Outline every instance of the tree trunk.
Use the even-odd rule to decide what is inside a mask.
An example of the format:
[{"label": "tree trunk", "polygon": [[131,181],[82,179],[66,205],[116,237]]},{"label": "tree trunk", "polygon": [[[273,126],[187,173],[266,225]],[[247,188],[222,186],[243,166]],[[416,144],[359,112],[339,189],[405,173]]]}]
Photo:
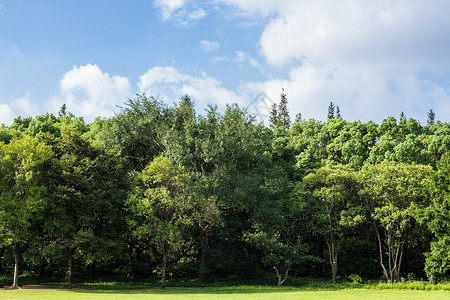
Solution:
[{"label": "tree trunk", "polygon": [[379,261],[384,273],[385,277],[388,283],[390,280],[389,275],[384,265],[383,258],[383,250],[381,237],[378,229],[374,220],[373,223],[376,235],[378,241],[379,249],[379,257],[380,261]]},{"label": "tree trunk", "polygon": [[332,273],[332,282],[335,283],[337,278],[337,274],[338,266],[337,262],[338,254],[337,247],[337,243],[335,235],[330,231],[330,242],[327,238],[326,240],[327,244],[329,253],[329,262],[331,267]]},{"label": "tree trunk", "polygon": [[283,280],[276,266],[274,266],[274,268],[276,272],[277,278],[278,276],[278,281],[277,285],[278,287],[282,285],[286,280],[288,278],[288,274],[289,270],[290,267],[288,267],[285,273],[285,277]]},{"label": "tree trunk", "polygon": [[67,283],[70,285],[72,285],[74,281],[74,248],[71,248],[69,252],[69,263],[67,275]]},{"label": "tree trunk", "polygon": [[5,247],[1,247],[0,250],[0,275],[2,272],[2,268],[3,256],[5,251]]},{"label": "tree trunk", "polygon": [[38,274],[40,278],[44,278],[46,274],[45,275],[46,263],[45,259],[41,258],[40,264],[39,266],[39,270]]},{"label": "tree trunk", "polygon": [[13,289],[18,289],[19,287],[19,274],[20,256],[20,244],[18,243],[14,243],[16,244],[12,245],[12,249],[14,256],[15,263],[14,272],[13,285],[10,287]]},{"label": "tree trunk", "polygon": [[164,289],[165,287],[166,276],[167,266],[167,255],[165,247],[165,245],[164,244],[162,251],[162,264],[161,281],[161,288]]},{"label": "tree trunk", "polygon": [[205,232],[200,229],[199,235],[200,247],[200,263],[199,270],[198,281],[204,283],[206,280],[206,276],[205,272],[206,266],[206,262],[207,242],[207,237]]},{"label": "tree trunk", "polygon": [[94,262],[90,264],[89,265],[89,272],[88,277],[92,279],[93,278],[95,277],[95,272],[96,266]]}]

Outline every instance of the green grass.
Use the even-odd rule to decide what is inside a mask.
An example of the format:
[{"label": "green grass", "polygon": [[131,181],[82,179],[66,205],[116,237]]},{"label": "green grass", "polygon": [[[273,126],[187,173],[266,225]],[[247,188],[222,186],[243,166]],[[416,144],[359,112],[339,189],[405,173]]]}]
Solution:
[{"label": "green grass", "polygon": [[93,299],[209,299],[230,299],[234,300],[247,299],[255,300],[270,299],[359,299],[367,300],[377,299],[434,299],[438,300],[443,299],[450,299],[450,291],[440,290],[435,291],[413,290],[381,289],[372,289],[362,288],[326,290],[321,289],[313,290],[305,290],[301,288],[289,287],[281,287],[281,288],[261,286],[238,286],[240,287],[186,288],[150,289],[120,290],[44,290],[46,291],[38,290],[34,291],[28,290],[0,290],[0,299]]}]

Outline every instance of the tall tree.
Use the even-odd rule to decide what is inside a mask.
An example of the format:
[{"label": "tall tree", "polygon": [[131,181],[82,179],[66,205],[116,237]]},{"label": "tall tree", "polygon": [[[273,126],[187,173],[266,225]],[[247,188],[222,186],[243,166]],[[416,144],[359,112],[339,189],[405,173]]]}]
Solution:
[{"label": "tall tree", "polygon": [[351,224],[352,226],[356,225],[356,221],[350,222],[345,222],[341,219],[345,214],[347,209],[355,205],[357,196],[355,180],[352,174],[353,170],[346,166],[337,166],[335,167],[322,167],[314,173],[310,174],[303,179],[303,183],[311,190],[312,194],[310,199],[314,208],[314,216],[317,226],[316,231],[325,237],[329,255],[329,261],[332,273],[332,282],[336,282],[338,267],[338,253],[339,243],[344,234],[345,227]]},{"label": "tall tree", "polygon": [[290,122],[291,124],[289,113],[287,106],[287,97],[285,93],[283,88],[280,97],[280,102],[278,112],[278,125],[288,129],[290,128]]},{"label": "tall tree", "polygon": [[435,282],[443,279],[450,274],[450,185],[450,155],[446,154],[437,164],[437,171],[432,174],[430,182],[429,191],[431,201],[430,206],[426,207],[421,221],[427,225],[430,231],[434,234],[435,238],[432,242],[430,252],[426,253],[425,271],[430,281]]},{"label": "tall tree", "polygon": [[276,128],[279,126],[279,121],[278,114],[277,105],[278,104],[274,103],[272,105],[271,111],[269,116],[270,128],[274,130]]},{"label": "tall tree", "polygon": [[[362,170],[358,176],[358,180],[361,185],[359,191],[365,202],[365,206],[370,214],[371,219],[378,243],[379,249],[379,262],[383,270],[386,280],[392,282],[400,280],[401,264],[403,260],[403,254],[409,231],[413,223],[417,218],[417,208],[426,205],[425,189],[427,177],[431,172],[431,167],[420,165],[413,165],[402,163],[388,162],[386,161]],[[387,258],[387,268],[385,264],[385,258]]]},{"label": "tall tree", "polygon": [[333,102],[330,102],[328,109],[328,112],[327,119],[330,120],[335,118],[335,104],[334,106]]},{"label": "tall tree", "polygon": [[65,132],[60,139],[54,139],[53,146],[55,153],[46,178],[49,194],[48,209],[45,222],[46,239],[51,247],[51,251],[64,253],[68,259],[67,278],[68,283],[72,284],[74,280],[74,264],[76,256],[80,257],[82,261],[88,265],[109,261],[117,257],[122,245],[121,236],[121,231],[124,227],[123,210],[123,202],[128,186],[126,178],[126,165],[117,153],[109,152],[101,145],[93,145],[90,140],[75,132]]},{"label": "tall tree", "polygon": [[134,234],[139,237],[149,241],[159,255],[161,260],[161,287],[164,288],[167,274],[167,267],[169,258],[177,255],[177,254],[185,244],[185,240],[183,236],[183,229],[192,221],[188,213],[191,209],[188,190],[189,184],[189,177],[185,169],[172,164],[167,158],[157,157],[147,166],[137,178],[133,189],[127,202],[127,205],[132,215],[129,221],[134,230]]},{"label": "tall tree", "polygon": [[336,119],[342,119],[342,117],[339,106],[336,106]]},{"label": "tall tree", "polygon": [[43,143],[39,143],[29,137],[22,138],[14,138],[7,144],[0,142],[0,228],[1,244],[12,247],[15,262],[14,277],[12,288],[19,288],[19,271],[21,247],[31,237],[30,229],[34,222],[41,218],[45,205],[45,185],[41,178],[42,165],[52,156],[51,148]]},{"label": "tall tree", "polygon": [[431,108],[427,114],[427,125],[431,126],[432,125],[434,124],[435,120],[435,114],[433,110]]}]

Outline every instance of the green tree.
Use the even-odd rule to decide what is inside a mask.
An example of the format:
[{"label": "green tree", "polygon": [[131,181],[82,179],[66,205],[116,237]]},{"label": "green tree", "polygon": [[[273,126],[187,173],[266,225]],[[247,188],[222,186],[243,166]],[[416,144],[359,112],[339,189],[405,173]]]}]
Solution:
[{"label": "green tree", "polygon": [[303,183],[310,189],[312,197],[309,198],[313,207],[313,217],[316,221],[316,230],[319,234],[324,236],[328,249],[329,257],[329,261],[332,273],[332,282],[336,281],[338,269],[338,251],[340,239],[344,236],[346,227],[356,225],[362,221],[361,216],[346,220],[342,219],[345,215],[349,216],[348,210],[357,203],[357,194],[355,181],[353,175],[353,170],[347,166],[326,167],[319,168],[315,173],[310,174],[303,178]]},{"label": "green tree", "polygon": [[336,119],[342,119],[342,117],[339,106],[336,106]]},{"label": "green tree", "polygon": [[189,176],[185,169],[172,164],[167,158],[157,157],[147,166],[137,178],[132,191],[128,199],[127,204],[128,208],[132,214],[130,224],[134,230],[134,234],[140,238],[145,239],[155,248],[161,259],[161,287],[164,288],[166,279],[168,261],[170,257],[176,256],[185,244],[185,239],[183,235],[183,231],[192,221],[188,213],[191,209],[188,190],[190,182]]},{"label": "green tree", "polygon": [[[418,208],[427,205],[426,197],[424,192],[427,178],[431,172],[431,167],[427,166],[390,162],[386,161],[362,170],[358,176],[358,180],[361,185],[359,191],[365,202],[366,208],[370,214],[371,219],[378,243],[379,251],[379,262],[383,270],[386,280],[392,282],[400,279],[401,264],[403,260],[403,254],[409,231],[412,225],[417,218]],[[387,268],[385,264],[385,258],[387,258]]]},{"label": "green tree", "polygon": [[287,97],[285,93],[283,88],[280,97],[280,102],[278,110],[278,125],[288,129],[290,128],[290,122],[291,124],[289,113],[287,106]]},{"label": "green tree", "polygon": [[94,268],[96,263],[109,261],[118,257],[122,246],[121,234],[124,227],[123,210],[123,200],[126,196],[128,188],[126,177],[126,166],[117,153],[107,151],[102,145],[93,145],[90,140],[76,132],[64,132],[61,138],[53,139],[52,141],[55,154],[48,168],[46,179],[49,192],[49,198],[44,227],[48,244],[47,251],[53,253],[59,253],[63,252],[68,259],[67,280],[69,284],[73,284],[74,278],[75,257],[79,257],[84,263]]},{"label": "green tree", "polygon": [[328,109],[327,119],[329,120],[334,119],[335,119],[335,104],[334,106],[333,102],[330,102]]},{"label": "green tree", "polygon": [[431,251],[426,254],[425,271],[430,281],[434,282],[443,279],[450,274],[450,185],[450,155],[446,154],[437,164],[437,171],[432,174],[430,182],[429,190],[431,201],[430,206],[424,209],[424,216],[421,221],[426,224],[435,237],[431,244]]},{"label": "green tree", "polygon": [[434,124],[435,120],[435,114],[433,110],[431,108],[427,114],[427,125],[432,126]]},{"label": "green tree", "polygon": [[51,148],[43,143],[38,143],[30,137],[24,137],[22,138],[14,138],[7,144],[0,141],[0,243],[6,246],[11,246],[15,258],[14,278],[12,288],[18,288],[19,284],[18,280],[20,260],[21,248],[30,238],[30,229],[34,223],[41,218],[45,207],[45,194],[46,190],[45,185],[41,178],[42,170],[42,166],[46,160],[50,158],[52,154]]},{"label": "green tree", "polygon": [[269,117],[270,128],[273,130],[279,126],[278,112],[277,105],[278,104],[274,103],[272,105],[271,111]]}]

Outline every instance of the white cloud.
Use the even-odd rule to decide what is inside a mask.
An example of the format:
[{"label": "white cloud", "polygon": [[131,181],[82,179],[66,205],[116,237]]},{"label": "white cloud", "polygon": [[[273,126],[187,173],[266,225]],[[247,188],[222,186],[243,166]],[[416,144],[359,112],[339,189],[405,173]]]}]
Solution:
[{"label": "white cloud", "polygon": [[[242,13],[256,19],[265,18],[266,22],[258,43],[260,54],[277,73],[288,69],[288,78],[246,83],[240,87],[250,95],[264,91],[278,102],[282,86],[286,89],[292,114],[299,112],[308,118],[326,119],[326,110],[330,101],[337,102],[346,119],[380,120],[390,115],[397,117],[403,110],[407,116],[424,120],[429,107],[441,112],[440,118],[444,120],[450,117],[450,100],[448,83],[433,83],[433,75],[450,72],[450,58],[448,54],[450,47],[450,19],[448,15],[450,2],[435,0],[428,1],[414,0],[373,1],[333,0],[314,1],[300,0],[220,0],[220,2],[238,9]],[[418,76],[423,71],[432,76]],[[246,56],[238,54],[243,62]]]},{"label": "white cloud", "polygon": [[199,8],[195,10],[187,14],[189,15],[187,16],[189,20],[197,20],[202,18],[206,16],[207,15],[205,11],[201,8]]},{"label": "white cloud", "polygon": [[27,116],[32,116],[37,114],[39,110],[39,109],[38,105],[30,100],[31,96],[30,92],[27,92],[25,96],[18,98],[13,101],[12,101],[11,105],[15,110],[20,112]]},{"label": "white cloud", "polygon": [[205,17],[207,15],[204,9],[195,4],[195,2],[187,0],[156,0],[154,3],[155,6],[160,9],[163,21],[171,21],[179,24],[183,26],[187,26],[193,22]]},{"label": "white cloud", "polygon": [[184,6],[187,1],[185,0],[156,0],[155,2],[155,6],[161,9],[163,20],[169,20],[173,13]]},{"label": "white cloud", "polygon": [[203,72],[200,76],[187,75],[172,67],[155,67],[150,69],[144,74],[140,78],[138,85],[140,93],[145,93],[150,96],[155,96],[167,102],[176,102],[185,94],[191,96],[195,102],[199,111],[207,107],[208,104],[215,104],[223,109],[227,103],[236,103],[241,104],[245,103],[244,98],[229,90],[222,86],[221,82]]},{"label": "white cloud", "polygon": [[17,115],[16,115],[8,104],[0,104],[0,124],[3,124],[7,126],[11,125],[13,123],[14,119]]},{"label": "white cloud", "polygon": [[450,9],[450,2],[437,0],[424,1],[418,0],[395,0],[391,1],[377,0],[372,1],[334,0],[315,1],[269,0],[224,0],[220,2],[239,8],[243,12],[269,16],[270,20],[264,29],[259,42],[261,53],[270,64],[280,66],[287,64],[293,59],[298,60],[306,57],[312,61],[341,63],[348,62],[358,62],[363,63],[368,60],[383,64],[412,68],[439,67],[444,63],[448,67],[450,60],[447,54],[450,46],[450,42],[447,38],[450,34],[450,20],[447,13]]},{"label": "white cloud", "polygon": [[117,111],[116,106],[122,104],[131,96],[130,83],[127,78],[119,76],[111,76],[107,73],[104,73],[97,65],[87,64],[87,65],[78,67],[74,66],[72,70],[66,72],[60,82],[60,94],[50,100],[50,106],[53,111],[58,111],[61,106],[65,103],[69,111],[73,113],[77,116],[83,116],[89,122],[98,116],[107,117],[113,115],[113,111]]},{"label": "white cloud", "polygon": [[200,50],[201,49],[205,51],[216,51],[220,46],[220,44],[218,42],[206,40],[201,40],[199,43]]},{"label": "white cloud", "polygon": [[389,116],[398,117],[402,111],[409,117],[415,118],[425,122],[426,118],[426,112],[431,108],[440,113],[438,117],[445,120],[450,114],[450,95],[440,86],[431,82],[420,79],[412,72],[404,71],[394,72],[388,68],[365,67],[342,65],[320,66],[304,61],[304,65],[292,68],[289,72],[289,77],[285,79],[275,79],[262,82],[253,82],[244,84],[239,88],[246,91],[250,95],[256,95],[260,92],[265,92],[269,98],[278,103],[280,98],[281,88],[285,89],[288,99],[288,104],[292,117],[300,112],[305,119],[313,118],[320,120],[326,120],[327,108],[330,100],[339,106],[345,119],[366,121],[371,120],[378,122]]}]

